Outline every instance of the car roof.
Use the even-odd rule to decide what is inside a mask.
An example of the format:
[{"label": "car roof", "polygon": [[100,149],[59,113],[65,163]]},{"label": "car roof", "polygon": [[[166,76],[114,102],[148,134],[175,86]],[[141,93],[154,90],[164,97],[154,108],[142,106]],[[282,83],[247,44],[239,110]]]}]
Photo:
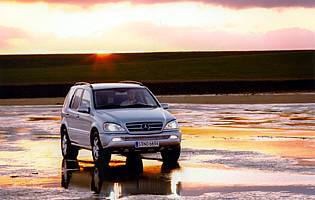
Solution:
[{"label": "car roof", "polygon": [[93,83],[95,84],[83,85],[79,85],[85,87],[89,87],[91,86],[94,90],[107,89],[124,88],[143,88],[145,87],[139,84],[133,83]]}]

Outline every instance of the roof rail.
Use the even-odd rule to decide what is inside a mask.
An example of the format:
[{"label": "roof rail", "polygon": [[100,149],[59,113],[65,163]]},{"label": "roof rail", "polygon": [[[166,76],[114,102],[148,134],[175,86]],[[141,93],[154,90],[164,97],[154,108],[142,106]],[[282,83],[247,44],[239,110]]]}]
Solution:
[{"label": "roof rail", "polygon": [[86,82],[77,82],[73,85],[77,86],[75,85],[92,85],[90,83]]},{"label": "roof rail", "polygon": [[144,86],[141,82],[129,80],[125,80],[127,81],[119,81],[119,83],[123,83],[136,84],[143,86]]}]

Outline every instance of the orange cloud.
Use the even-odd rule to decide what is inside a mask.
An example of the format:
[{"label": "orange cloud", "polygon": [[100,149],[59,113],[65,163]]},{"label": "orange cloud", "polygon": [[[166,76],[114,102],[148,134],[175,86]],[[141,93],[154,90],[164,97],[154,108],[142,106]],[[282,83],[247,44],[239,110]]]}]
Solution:
[{"label": "orange cloud", "polygon": [[[227,7],[239,9],[243,8],[258,7],[270,8],[281,7],[315,7],[315,1],[311,0],[280,0],[282,1],[276,0],[191,0],[191,2],[200,2],[208,4],[213,4],[215,5]],[[187,2],[187,0],[128,0],[105,0],[107,1],[101,0],[17,0],[14,2],[29,3],[37,2],[56,3],[66,4],[83,5],[87,6],[91,5],[109,3],[122,2],[126,2],[126,1],[137,4],[152,4],[159,3],[182,2]],[[12,2],[11,0],[7,2]]]}]

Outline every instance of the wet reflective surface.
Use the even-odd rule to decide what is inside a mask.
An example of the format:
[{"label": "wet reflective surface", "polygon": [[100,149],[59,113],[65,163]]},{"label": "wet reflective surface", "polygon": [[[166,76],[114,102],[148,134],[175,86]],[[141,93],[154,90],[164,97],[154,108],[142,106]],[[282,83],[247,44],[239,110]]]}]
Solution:
[{"label": "wet reflective surface", "polygon": [[173,112],[178,118],[182,125],[197,127],[201,126],[223,127],[252,128],[274,128],[306,130],[315,130],[315,111],[314,104],[237,104],[228,104],[211,106],[211,105],[177,104],[173,104]]},{"label": "wet reflective surface", "polygon": [[180,183],[173,183],[169,175],[172,170],[179,169],[179,165],[169,166],[162,165],[160,170],[149,170],[149,172],[143,172],[143,162],[135,163],[129,163],[125,164],[116,162],[114,166],[105,167],[100,165],[94,165],[91,163],[87,163],[83,161],[65,161],[64,159],[62,166],[62,171],[61,186],[67,189],[78,189],[80,188],[91,189],[97,197],[120,198],[132,195],[180,195]]},{"label": "wet reflective surface", "polygon": [[153,154],[143,155],[143,159],[136,162],[127,163],[125,157],[113,155],[109,167],[104,168],[93,164],[90,151],[81,150],[77,161],[63,160],[60,152],[59,119],[60,106],[0,106],[0,194],[2,198],[23,199],[122,199],[126,198],[137,199],[172,199],[176,198],[191,199],[212,199],[233,198],[273,199],[277,198],[288,199],[315,199],[315,104],[244,105],[205,105],[171,104],[170,111],[175,114],[181,125],[183,133],[182,152],[178,165],[172,166],[162,165],[160,154]]}]

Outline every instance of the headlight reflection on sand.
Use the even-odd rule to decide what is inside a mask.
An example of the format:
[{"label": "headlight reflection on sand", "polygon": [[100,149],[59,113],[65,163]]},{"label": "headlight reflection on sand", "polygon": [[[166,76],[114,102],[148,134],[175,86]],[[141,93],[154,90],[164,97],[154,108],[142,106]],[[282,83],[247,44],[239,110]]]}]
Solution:
[{"label": "headlight reflection on sand", "polygon": [[119,199],[122,195],[122,189],[120,184],[116,182],[117,183],[114,183],[112,188],[111,189],[109,196],[109,199]]},{"label": "headlight reflection on sand", "polygon": [[172,194],[168,196],[171,198],[175,198],[180,197],[180,192],[181,190],[180,183],[181,185],[180,180],[181,174],[176,171],[171,174],[171,192]]}]

